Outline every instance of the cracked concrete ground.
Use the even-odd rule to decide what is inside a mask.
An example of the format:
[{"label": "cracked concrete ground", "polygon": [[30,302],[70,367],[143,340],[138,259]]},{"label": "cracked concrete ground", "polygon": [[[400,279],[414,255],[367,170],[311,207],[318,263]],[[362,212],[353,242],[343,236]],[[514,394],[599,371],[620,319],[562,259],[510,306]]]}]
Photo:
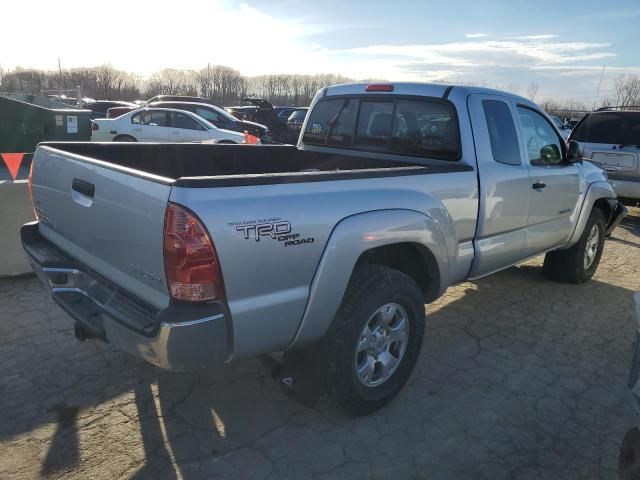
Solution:
[{"label": "cracked concrete ground", "polygon": [[369,417],[351,418],[324,404],[310,409],[283,395],[265,363],[258,359],[239,362],[221,370],[186,374],[164,372],[97,342],[78,343],[73,337],[71,319],[53,303],[35,278],[0,281],[0,479],[52,478],[57,479],[199,479],[203,478],[266,479],[418,478],[423,479],[615,479],[620,439],[636,422],[626,384],[634,333],[633,292],[640,289],[640,212],[637,208],[607,243],[600,267],[593,281],[581,286],[552,283],[540,278],[541,258],[476,282],[457,285],[428,308],[428,328],[422,355],[409,384],[392,404]]}]

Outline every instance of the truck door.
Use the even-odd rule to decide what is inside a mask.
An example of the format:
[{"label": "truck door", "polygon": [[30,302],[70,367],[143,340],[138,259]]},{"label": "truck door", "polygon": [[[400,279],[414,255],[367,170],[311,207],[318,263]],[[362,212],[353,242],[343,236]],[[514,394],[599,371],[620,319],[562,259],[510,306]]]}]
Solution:
[{"label": "truck door", "polygon": [[468,102],[476,151],[479,176],[480,204],[474,244],[475,256],[470,273],[471,278],[482,276],[526,258],[526,241],[525,232],[529,210],[529,200],[531,189],[528,166],[524,156],[518,130],[516,108],[510,99],[498,95],[474,94],[469,96]]},{"label": "truck door", "polygon": [[519,105],[517,107],[522,140],[531,179],[529,188],[530,198],[526,234],[527,256],[531,256],[561,245],[567,241],[575,225],[571,217],[577,207],[580,194],[580,174],[576,164],[571,164],[566,161],[565,144],[551,124],[542,114],[529,107]]}]

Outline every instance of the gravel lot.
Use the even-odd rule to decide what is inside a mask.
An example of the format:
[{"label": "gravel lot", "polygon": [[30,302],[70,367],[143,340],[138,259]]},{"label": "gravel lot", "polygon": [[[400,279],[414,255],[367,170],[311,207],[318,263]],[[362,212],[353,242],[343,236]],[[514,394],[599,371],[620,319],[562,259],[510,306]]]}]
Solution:
[{"label": "gravel lot", "polygon": [[368,417],[350,418],[324,404],[311,409],[285,396],[265,359],[246,360],[221,370],[186,374],[167,373],[113,350],[108,344],[74,340],[71,320],[49,298],[35,278],[0,280],[0,479],[60,478],[71,479],[157,478],[178,479],[222,478],[273,479],[409,478],[432,479],[616,479],[617,455],[623,434],[634,425],[634,412],[626,386],[634,329],[632,292],[640,289],[640,210],[635,209],[606,245],[600,268],[593,282],[580,286],[551,283],[540,278],[541,258],[482,280],[453,287],[435,304],[428,306],[428,332],[421,358],[409,385],[391,405]]}]

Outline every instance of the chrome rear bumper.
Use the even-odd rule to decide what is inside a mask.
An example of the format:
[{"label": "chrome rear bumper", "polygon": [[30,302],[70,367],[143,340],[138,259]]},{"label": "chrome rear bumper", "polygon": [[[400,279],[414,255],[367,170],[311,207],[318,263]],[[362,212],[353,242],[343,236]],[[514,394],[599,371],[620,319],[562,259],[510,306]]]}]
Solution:
[{"label": "chrome rear bumper", "polygon": [[37,221],[23,226],[21,230],[22,243],[34,272],[49,291],[54,301],[85,329],[98,338],[113,344],[116,348],[139,357],[162,368],[170,370],[189,370],[220,365],[230,359],[232,340],[228,309],[223,303],[191,304],[172,304],[161,310],[154,309],[69,256],[39,234]]}]

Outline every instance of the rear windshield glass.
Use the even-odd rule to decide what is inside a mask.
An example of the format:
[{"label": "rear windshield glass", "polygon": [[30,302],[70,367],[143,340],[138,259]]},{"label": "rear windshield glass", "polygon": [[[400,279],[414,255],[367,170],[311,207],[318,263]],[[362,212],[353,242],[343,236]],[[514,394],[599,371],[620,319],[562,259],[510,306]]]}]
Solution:
[{"label": "rear windshield glass", "polygon": [[598,143],[628,145],[640,145],[640,112],[604,112],[589,115],[576,129],[571,136],[572,140],[589,143]]},{"label": "rear windshield glass", "polygon": [[431,100],[380,98],[346,98],[322,100],[315,105],[308,120],[303,139],[306,144],[336,146],[368,151],[385,152],[401,155],[425,157],[449,160],[459,160],[461,151],[458,122],[453,105],[449,102],[438,99]]}]

